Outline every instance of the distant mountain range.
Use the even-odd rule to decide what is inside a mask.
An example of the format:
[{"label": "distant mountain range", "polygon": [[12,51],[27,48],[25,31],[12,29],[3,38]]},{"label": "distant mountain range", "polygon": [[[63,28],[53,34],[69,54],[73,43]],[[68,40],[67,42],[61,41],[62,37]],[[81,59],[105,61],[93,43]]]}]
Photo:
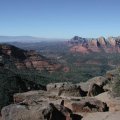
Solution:
[{"label": "distant mountain range", "polygon": [[33,41],[33,43],[37,42],[46,41],[56,41],[60,40],[64,41],[65,39],[51,38],[44,38],[29,36],[0,36],[0,42],[3,42],[1,43],[6,42],[21,42],[32,43]]}]

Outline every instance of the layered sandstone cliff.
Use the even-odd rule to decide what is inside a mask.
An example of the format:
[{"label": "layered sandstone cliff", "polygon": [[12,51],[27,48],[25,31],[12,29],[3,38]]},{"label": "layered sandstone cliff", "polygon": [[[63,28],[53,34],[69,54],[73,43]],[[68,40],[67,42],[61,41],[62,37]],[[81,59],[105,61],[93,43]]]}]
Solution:
[{"label": "layered sandstone cliff", "polygon": [[103,37],[89,39],[85,38],[81,38],[81,37],[76,36],[72,38],[69,42],[70,45],[71,43],[71,46],[70,51],[73,52],[84,53],[99,52],[114,53],[120,53],[120,37],[110,37],[107,39],[106,39]]},{"label": "layered sandstone cliff", "polygon": [[[14,46],[5,44],[1,44],[0,47],[0,54],[2,58],[8,60],[8,61],[12,61],[17,68],[20,69],[31,69],[40,71],[44,71],[53,72],[60,69],[62,67],[61,64],[56,62],[56,61],[48,59],[45,57],[41,55],[35,51],[34,50],[26,51],[18,48]],[[5,61],[4,59],[3,61]]]}]

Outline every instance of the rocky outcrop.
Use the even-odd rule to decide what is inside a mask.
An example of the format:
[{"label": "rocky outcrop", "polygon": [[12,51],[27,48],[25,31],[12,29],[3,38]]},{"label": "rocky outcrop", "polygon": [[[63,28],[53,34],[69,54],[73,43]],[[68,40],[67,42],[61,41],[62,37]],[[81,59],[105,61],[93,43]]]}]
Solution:
[{"label": "rocky outcrop", "polygon": [[120,98],[116,98],[111,95],[113,93],[109,92],[105,92],[96,96],[95,97],[96,99],[101,101],[107,103],[107,106],[109,106],[109,111],[112,112],[120,111]]},{"label": "rocky outcrop", "polygon": [[15,103],[10,105],[3,108],[1,112],[3,120],[11,120],[9,119],[16,120],[20,120],[18,119],[27,120],[33,120],[34,117],[34,120],[46,120],[44,119],[51,120],[81,120],[82,117],[79,115],[74,114],[70,109],[64,106],[64,102],[65,101],[61,100],[65,98],[61,98],[50,93],[45,91],[41,91],[42,90],[38,91],[32,91],[24,93],[19,93],[14,95],[14,101]]},{"label": "rocky outcrop", "polygon": [[96,39],[92,39],[88,41],[88,49],[90,52],[88,53],[95,52],[100,52],[100,50],[99,45],[100,47],[98,40]]},{"label": "rocky outcrop", "polygon": [[56,95],[61,96],[73,96],[78,97],[82,96],[82,97],[87,95],[87,92],[84,91],[80,88],[81,87],[71,83],[55,83],[53,84],[48,84],[47,87],[47,91],[48,91]]},{"label": "rocky outcrop", "polygon": [[95,77],[91,79],[86,82],[82,82],[76,85],[79,86],[80,86],[82,90],[87,92],[87,96],[95,96],[103,92],[107,91],[107,88],[105,87],[109,81],[107,78],[100,76],[99,77]]},{"label": "rocky outcrop", "polygon": [[100,46],[102,47],[106,47],[107,45],[107,43],[104,37],[99,37],[98,40]]},{"label": "rocky outcrop", "polygon": [[98,54],[98,52],[113,53],[120,53],[120,37],[110,37],[107,39],[103,38],[105,37],[101,37],[94,39],[96,38],[89,39],[76,36],[72,38],[69,42],[70,45],[71,43],[70,47],[70,51],[73,52],[81,53],[85,54],[88,53],[86,54],[93,52],[97,52]]},{"label": "rocky outcrop", "polygon": [[0,44],[0,53],[3,57],[8,58],[12,58],[19,59],[21,62],[21,60],[25,60],[26,58],[25,53],[26,55],[26,51],[11,45],[5,44]]},{"label": "rocky outcrop", "polygon": [[73,46],[70,50],[72,52],[76,52],[85,53],[89,53],[88,49],[87,48],[82,46],[83,45],[75,45],[77,46]]},{"label": "rocky outcrop", "polygon": [[92,96],[90,97],[95,96],[104,92],[105,92],[103,88],[104,87],[100,85],[100,86],[94,83],[90,84],[88,91],[87,97],[88,96]]},{"label": "rocky outcrop", "polygon": [[40,90],[38,91],[31,91],[22,93],[18,93],[14,94],[13,99],[14,97],[14,103],[24,103],[29,105],[32,104],[39,102],[39,100],[46,101],[47,99],[46,98],[50,99],[49,98],[49,94],[51,97],[53,95],[50,95],[49,92],[44,91]]},{"label": "rocky outcrop", "polygon": [[51,103],[50,103],[48,107],[42,111],[44,118],[48,120],[67,120],[65,119],[70,120],[71,118],[72,111],[71,110],[67,108],[62,105],[55,105]]},{"label": "rocky outcrop", "polygon": [[98,48],[98,41],[95,39],[93,39],[89,41],[89,46]]},{"label": "rocky outcrop", "polygon": [[14,105],[16,104],[12,105],[12,104],[8,106],[3,108],[1,112],[2,114],[2,119],[5,120],[22,120],[20,119],[25,120],[44,120],[44,118],[42,114],[42,110],[40,106],[36,107],[37,108],[32,107],[32,109],[30,109],[25,105]]},{"label": "rocky outcrop", "polygon": [[72,113],[72,111],[68,108],[67,108],[62,105],[57,105],[59,104],[53,105],[55,104],[51,103],[45,108],[42,108],[40,105],[29,108],[27,106],[21,105],[10,105],[2,109],[2,120],[22,120],[20,119],[25,120],[47,120],[45,119],[50,120],[81,120],[82,118],[82,116],[77,114]]},{"label": "rocky outcrop", "polygon": [[79,97],[62,97],[56,96],[51,93],[48,91],[44,91],[38,90],[40,91],[32,91],[24,93],[19,93],[14,95],[14,101],[15,103],[10,105],[3,108],[1,112],[3,120],[11,120],[9,119],[18,120],[20,119],[25,120],[33,120],[34,117],[34,120],[46,120],[44,119],[51,120],[73,120],[80,120],[82,119],[82,115],[76,113],[91,112],[101,112],[109,110],[106,104],[106,103],[100,101],[93,98],[86,98],[86,99]]},{"label": "rocky outcrop", "polygon": [[48,84],[46,88],[48,89],[46,90],[53,94],[59,96],[69,96],[80,97],[91,96],[95,96],[103,92],[107,91],[107,88],[105,86],[108,82],[109,80],[108,79],[101,76],[97,77],[91,79],[86,82],[81,83],[77,84],[67,83],[68,82],[62,83],[52,83]]},{"label": "rocky outcrop", "polygon": [[71,40],[70,42],[69,40],[69,43],[77,45],[75,44],[78,44],[85,43],[86,41],[86,39],[78,36],[74,36]]},{"label": "rocky outcrop", "polygon": [[[120,70],[115,70],[107,72],[106,77],[99,76],[89,80],[88,82],[78,84],[66,83],[68,82],[62,83],[52,83],[47,85],[47,91],[40,90],[38,91],[31,91],[23,93],[20,93],[14,94],[14,104],[9,105],[3,108],[1,112],[2,116],[2,120],[21,120],[19,119],[26,120],[55,120],[97,120],[95,119],[113,120],[115,117],[115,120],[118,120],[120,111],[120,98],[118,97],[115,98],[112,93],[112,89],[107,89],[107,93],[105,88],[104,87],[108,85],[113,81],[114,81],[114,76],[118,75],[119,71]],[[88,97],[87,95],[88,92]]]},{"label": "rocky outcrop", "polygon": [[108,40],[109,40],[109,44],[113,47],[117,46],[116,45],[116,42],[114,37],[109,37]]},{"label": "rocky outcrop", "polygon": [[82,120],[119,120],[119,116],[120,112],[119,111],[117,112],[106,112],[102,113],[104,112],[93,113],[89,113],[84,116]]},{"label": "rocky outcrop", "polygon": [[22,62],[19,61],[15,63],[18,69],[21,69],[19,68],[23,69],[27,68],[28,69],[32,69],[40,71],[44,71],[53,72],[60,69],[61,68],[61,64],[56,63],[48,59],[43,56],[42,56],[34,51],[28,51],[26,55],[27,57],[27,59],[26,59]]},{"label": "rocky outcrop", "polygon": [[106,78],[112,81],[115,77],[118,77],[119,73],[119,69],[114,69],[116,70],[111,70],[106,72]]},{"label": "rocky outcrop", "polygon": [[83,98],[85,99],[81,98],[79,99],[77,99],[77,101],[74,99],[70,100],[72,101],[68,100],[70,101],[65,101],[65,106],[69,108],[74,112],[80,113],[87,112],[104,112],[109,110],[109,109],[106,103],[102,102],[99,100],[92,98]]}]

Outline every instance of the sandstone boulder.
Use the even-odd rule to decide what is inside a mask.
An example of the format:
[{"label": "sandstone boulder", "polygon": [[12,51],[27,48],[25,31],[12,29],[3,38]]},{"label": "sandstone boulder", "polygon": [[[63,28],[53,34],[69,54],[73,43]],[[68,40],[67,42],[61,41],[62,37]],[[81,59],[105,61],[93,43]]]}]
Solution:
[{"label": "sandstone boulder", "polygon": [[100,76],[96,77],[95,77],[91,79],[90,79],[86,82],[82,82],[76,85],[81,86],[81,89],[85,91],[88,91],[90,84],[93,84],[94,83],[98,85],[99,86],[103,86],[107,84],[108,82],[108,81],[105,77]]},{"label": "sandstone boulder", "polygon": [[117,98],[113,97],[114,96],[110,93],[112,92],[105,92],[95,97],[97,99],[102,101],[103,102],[107,103],[107,106],[109,106],[109,111],[113,112],[120,111],[120,97],[115,97]]},{"label": "sandstone boulder", "polygon": [[14,94],[13,99],[14,97],[14,103],[18,103],[25,102],[28,104],[31,104],[35,102],[36,100],[36,102],[40,100],[43,101],[41,100],[46,100],[46,99],[48,95],[49,94],[45,91],[40,90],[38,91],[31,91],[22,93],[18,93]]},{"label": "sandstone boulder", "polygon": [[2,120],[81,120],[82,116],[80,115],[79,115],[72,113],[72,111],[68,108],[67,108],[62,105],[57,105],[59,104],[53,105],[55,104],[51,103],[47,106],[44,106],[44,107],[39,104],[34,106],[30,106],[22,105],[12,104],[3,108],[1,114],[2,112]]},{"label": "sandstone boulder", "polygon": [[19,104],[33,105],[37,105],[42,104],[44,106],[46,106],[50,103],[60,104],[62,100],[62,98],[58,96],[52,94],[49,92],[40,90],[38,91],[31,91],[23,93],[18,93],[14,94],[13,98],[14,96],[14,103]]},{"label": "sandstone boulder", "polygon": [[44,120],[44,118],[42,114],[42,108],[39,106],[34,107],[30,108],[29,106],[21,105],[11,104],[11,105],[4,107],[1,112],[2,116],[2,120]]},{"label": "sandstone boulder", "polygon": [[66,118],[69,120],[70,120],[70,114],[72,114],[72,111],[69,109],[61,105],[53,105],[55,104],[50,103],[48,107],[44,109],[42,113],[43,113],[45,119],[50,120],[66,120]]},{"label": "sandstone boulder", "polygon": [[119,111],[117,112],[103,112],[93,113],[89,113],[84,116],[82,120],[119,120],[120,118],[120,112]]},{"label": "sandstone boulder", "polygon": [[95,77],[91,79],[86,82],[82,82],[76,85],[79,86],[80,86],[83,91],[87,91],[87,95],[90,96],[94,96],[99,94],[105,91],[107,91],[107,87],[103,87],[106,86],[108,84],[109,80],[104,77],[100,76],[99,77]]},{"label": "sandstone boulder", "polygon": [[80,113],[83,112],[104,112],[109,110],[109,109],[106,103],[103,102],[94,98],[83,98],[79,100],[78,99],[74,100],[76,99],[69,101],[65,101],[65,106],[69,108],[74,112]]},{"label": "sandstone boulder", "polygon": [[60,96],[74,96],[78,97],[82,96],[86,96],[87,93],[81,90],[83,89],[79,88],[81,87],[71,83],[55,83],[53,84],[48,84],[47,87],[47,91],[48,91],[53,94]]},{"label": "sandstone boulder", "polygon": [[88,91],[87,97],[88,96],[92,96],[90,97],[95,96],[101,93],[105,92],[103,88],[103,86],[100,86],[94,83],[93,83],[91,84],[90,85]]},{"label": "sandstone boulder", "polygon": [[112,80],[119,75],[119,70],[117,69],[113,70],[111,70],[106,72],[106,78],[110,80]]},{"label": "sandstone boulder", "polygon": [[59,104],[55,105],[51,103],[50,103],[48,107],[45,109],[44,109],[42,113],[43,113],[45,119],[46,118],[48,120],[81,120],[82,118],[82,116],[78,114],[73,113],[69,108],[65,107],[63,106],[65,105],[57,105]]}]

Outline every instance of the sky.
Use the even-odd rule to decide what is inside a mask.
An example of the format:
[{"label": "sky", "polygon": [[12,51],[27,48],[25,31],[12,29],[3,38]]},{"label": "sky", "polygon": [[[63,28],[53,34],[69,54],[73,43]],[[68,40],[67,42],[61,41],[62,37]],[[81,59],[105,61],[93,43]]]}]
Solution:
[{"label": "sky", "polygon": [[0,36],[33,36],[45,38],[70,38],[76,35],[83,37],[87,37],[89,38],[93,37],[106,36],[104,37],[113,36],[120,36],[120,0],[0,0]]}]

